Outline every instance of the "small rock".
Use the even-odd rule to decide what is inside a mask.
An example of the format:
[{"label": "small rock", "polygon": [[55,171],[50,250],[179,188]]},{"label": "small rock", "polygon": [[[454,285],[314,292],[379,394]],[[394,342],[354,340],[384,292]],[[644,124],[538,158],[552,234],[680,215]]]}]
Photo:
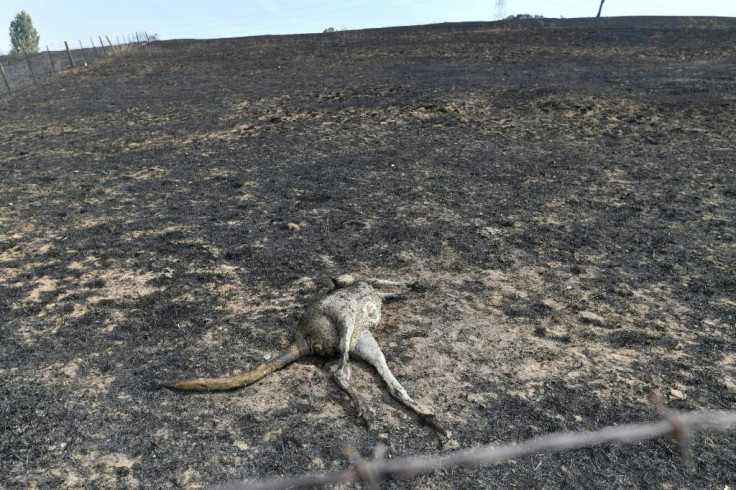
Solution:
[{"label": "small rock", "polygon": [[671,399],[684,400],[687,398],[685,394],[681,391],[676,389],[670,389],[669,392],[669,396]]},{"label": "small rock", "polygon": [[301,227],[300,225],[296,223],[291,222],[287,224],[287,228],[292,231],[297,231],[301,229]]}]

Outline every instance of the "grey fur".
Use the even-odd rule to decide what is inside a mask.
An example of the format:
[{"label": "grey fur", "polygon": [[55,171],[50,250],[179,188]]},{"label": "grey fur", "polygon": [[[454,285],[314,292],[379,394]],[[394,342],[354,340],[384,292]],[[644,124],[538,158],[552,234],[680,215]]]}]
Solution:
[{"label": "grey fur", "polygon": [[351,375],[349,360],[350,355],[360,358],[373,366],[386,384],[391,395],[419,416],[422,421],[436,430],[446,437],[450,437],[450,433],[436,421],[436,416],[411,398],[392,373],[379,346],[369,331],[380,322],[383,300],[400,297],[401,293],[379,293],[373,286],[408,287],[408,283],[374,279],[356,281],[350,276],[341,276],[333,281],[337,290],[310,305],[298,325],[295,341],[301,350],[305,349],[311,355],[318,355],[339,357],[338,369],[334,374],[335,381],[353,400],[358,408],[358,414],[369,422],[372,417],[364,402],[350,383]]}]

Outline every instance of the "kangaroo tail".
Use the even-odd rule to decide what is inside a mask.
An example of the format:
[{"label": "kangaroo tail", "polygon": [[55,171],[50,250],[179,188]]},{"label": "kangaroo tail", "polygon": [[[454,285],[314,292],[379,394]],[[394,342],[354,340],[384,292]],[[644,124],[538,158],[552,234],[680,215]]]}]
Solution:
[{"label": "kangaroo tail", "polygon": [[204,392],[213,391],[222,391],[231,390],[247,386],[256,382],[268,375],[303,357],[307,353],[301,350],[297,344],[292,344],[288,349],[276,358],[266,363],[262,364],[254,370],[238,375],[229,377],[213,378],[203,378],[185,381],[169,384],[162,384],[163,387],[180,390]]}]

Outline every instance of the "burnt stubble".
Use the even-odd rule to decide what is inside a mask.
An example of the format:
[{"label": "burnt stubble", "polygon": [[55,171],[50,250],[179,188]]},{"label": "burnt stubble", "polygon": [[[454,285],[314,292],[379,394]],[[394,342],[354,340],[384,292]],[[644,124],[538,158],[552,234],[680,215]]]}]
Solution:
[{"label": "burnt stubble", "polygon": [[[355,384],[377,413],[372,428],[359,424],[350,401],[330,379],[334,364],[316,358],[299,362],[239,392],[186,396],[157,388],[160,381],[245,372],[289,343],[301,307],[322,290],[325,277],[346,272],[417,280],[423,287],[388,307],[375,335],[396,375],[443,419],[460,447],[513,442],[554,431],[590,429],[657,418],[650,394],[660,392],[671,408],[685,411],[736,407],[736,166],[736,50],[736,20],[721,18],[624,18],[452,24],[314,35],[158,42],[53,77],[0,103],[0,487],[199,487],[232,480],[347,468],[346,442],[366,456],[382,441],[391,457],[442,450],[442,442],[392,401],[376,375],[365,364],[354,367]],[[676,442],[659,440],[627,447],[602,447],[385,483],[388,488],[642,488],[719,488],[736,483],[736,439],[730,434],[693,437],[694,470],[681,463]]]}]

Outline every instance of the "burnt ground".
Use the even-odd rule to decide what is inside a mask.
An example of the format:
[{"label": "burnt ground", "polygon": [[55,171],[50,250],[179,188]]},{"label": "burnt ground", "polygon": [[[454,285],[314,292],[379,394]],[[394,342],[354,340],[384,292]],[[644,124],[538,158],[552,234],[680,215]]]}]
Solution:
[{"label": "burnt ground", "polygon": [[[372,428],[359,424],[348,398],[331,379],[332,362],[320,358],[300,362],[235,393],[186,395],[156,388],[158,382],[243,371],[287,344],[301,307],[322,290],[326,276],[344,272],[421,281],[423,290],[386,307],[384,324],[375,333],[396,375],[417,398],[440,413],[455,437],[444,449],[521,440],[554,431],[586,430],[658,417],[650,395],[659,391],[673,410],[736,408],[736,124],[736,20],[704,18],[617,19],[457,24],[299,36],[160,42],[55,77],[0,102],[0,487],[197,487],[237,479],[347,468],[346,443],[367,456],[382,441],[391,457],[440,451],[444,444],[390,397],[374,373],[361,363],[354,368],[355,381],[377,413]],[[384,484],[388,488],[632,488],[719,488],[736,483],[736,437],[733,433],[694,436],[694,469],[682,465],[677,444],[669,440],[529,457],[485,468],[451,470]]]}]

